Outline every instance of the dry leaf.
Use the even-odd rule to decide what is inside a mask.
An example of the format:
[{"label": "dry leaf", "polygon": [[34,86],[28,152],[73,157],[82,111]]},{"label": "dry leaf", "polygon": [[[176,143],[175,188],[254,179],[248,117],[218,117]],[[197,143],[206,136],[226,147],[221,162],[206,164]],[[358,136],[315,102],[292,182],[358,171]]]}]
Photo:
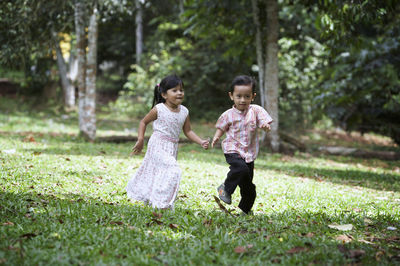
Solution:
[{"label": "dry leaf", "polygon": [[234,252],[239,254],[242,253],[246,252],[246,247],[240,246],[238,246],[234,248]]},{"label": "dry leaf", "polygon": [[292,254],[301,252],[306,251],[309,249],[305,247],[294,247],[292,248],[285,253],[290,254]]},{"label": "dry leaf", "polygon": [[2,224],[5,226],[12,226],[15,224],[12,222],[8,221]]},{"label": "dry leaf", "polygon": [[178,225],[176,224],[169,224],[169,227],[172,229],[177,229],[178,227]]},{"label": "dry leaf", "polygon": [[364,223],[367,225],[373,224],[373,221],[367,218],[364,218]]},{"label": "dry leaf", "polygon": [[153,219],[151,220],[159,225],[163,224],[163,222],[157,219]]},{"label": "dry leaf", "polygon": [[203,225],[207,227],[208,227],[212,225],[212,219],[206,220],[208,219],[204,219],[203,221]]},{"label": "dry leaf", "polygon": [[328,225],[328,227],[339,230],[344,231],[348,231],[353,229],[353,225],[351,224],[345,224],[341,225],[331,224],[333,225]]},{"label": "dry leaf", "polygon": [[338,240],[344,243],[347,243],[352,241],[353,239],[353,237],[349,235],[340,235],[336,237],[336,240]]},{"label": "dry leaf", "polygon": [[152,215],[157,218],[161,218],[162,216],[162,214],[160,213],[152,212]]},{"label": "dry leaf", "polygon": [[311,232],[310,232],[305,235],[305,236],[309,238],[311,238],[315,236],[315,234]]}]

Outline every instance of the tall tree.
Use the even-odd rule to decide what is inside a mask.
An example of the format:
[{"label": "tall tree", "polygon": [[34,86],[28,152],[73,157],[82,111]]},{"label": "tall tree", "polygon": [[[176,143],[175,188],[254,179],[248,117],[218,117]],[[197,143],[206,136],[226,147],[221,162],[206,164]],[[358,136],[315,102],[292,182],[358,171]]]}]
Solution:
[{"label": "tall tree", "polygon": [[56,52],[57,63],[59,71],[59,75],[61,80],[61,84],[63,92],[64,100],[64,109],[68,111],[74,109],[75,105],[75,88],[70,79],[68,73],[67,69],[67,65],[64,59],[63,54],[61,50],[58,37],[56,32],[53,30],[54,45]]},{"label": "tall tree", "polygon": [[84,137],[90,140],[94,140],[96,133],[96,118],[95,114],[96,84],[97,60],[97,56],[98,14],[96,0],[91,8],[91,12],[88,30],[88,53],[86,58],[86,49],[85,26],[86,8],[84,4],[81,0],[76,0],[75,5],[75,20],[76,42],[76,46],[78,65],[78,73],[77,80],[79,100],[78,104],[79,114],[79,124],[80,134]]},{"label": "tall tree", "polygon": [[278,12],[278,5],[277,0],[266,0],[267,26],[266,52],[265,75],[265,90],[266,88],[265,99],[266,107],[274,121],[271,126],[270,139],[270,146],[274,152],[278,152],[280,144],[279,135],[279,123],[278,104],[279,90],[278,67],[278,35],[279,31]]},{"label": "tall tree", "polygon": [[98,15],[97,2],[95,2],[92,8],[92,12],[90,16],[88,31],[88,46],[86,76],[86,82],[85,105],[85,113],[86,132],[84,132],[90,140],[94,140],[96,133],[96,111],[95,113],[96,105],[96,85],[97,63],[97,51],[98,29]]},{"label": "tall tree", "polygon": [[143,51],[143,10],[141,0],[135,0],[136,12],[135,20],[136,26],[136,65],[140,65],[141,58]]},{"label": "tall tree", "polygon": [[264,108],[265,106],[265,98],[264,94],[265,90],[264,83],[265,77],[264,64],[265,64],[263,52],[262,31],[260,20],[260,16],[259,12],[258,1],[256,0],[252,0],[252,9],[253,19],[256,29],[256,46],[257,62],[258,68],[259,88],[260,92],[261,104]]}]

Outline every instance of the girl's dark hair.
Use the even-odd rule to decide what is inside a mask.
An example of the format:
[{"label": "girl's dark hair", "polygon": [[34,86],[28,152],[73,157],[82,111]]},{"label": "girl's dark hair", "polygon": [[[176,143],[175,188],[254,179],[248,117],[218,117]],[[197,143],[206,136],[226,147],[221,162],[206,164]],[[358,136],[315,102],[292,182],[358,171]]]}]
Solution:
[{"label": "girl's dark hair", "polygon": [[252,89],[252,92],[255,93],[256,91],[256,82],[254,78],[246,75],[238,75],[240,76],[236,76],[233,80],[230,87],[230,92],[232,93],[234,92],[234,88],[235,86],[246,85],[251,85]]},{"label": "girl's dark hair", "polygon": [[152,107],[159,103],[165,103],[165,99],[163,98],[161,94],[166,92],[170,89],[174,88],[177,86],[181,86],[182,89],[184,85],[183,82],[177,75],[173,74],[166,77],[158,84],[155,86],[154,90],[154,94],[153,103]]}]

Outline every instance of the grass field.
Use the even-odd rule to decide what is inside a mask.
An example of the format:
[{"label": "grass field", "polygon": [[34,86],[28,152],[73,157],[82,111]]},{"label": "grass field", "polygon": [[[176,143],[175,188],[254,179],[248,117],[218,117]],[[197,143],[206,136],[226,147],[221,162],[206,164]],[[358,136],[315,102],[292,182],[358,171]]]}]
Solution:
[{"label": "grass field", "polygon": [[[310,153],[297,153],[293,156],[269,153],[263,149],[255,164],[255,183],[257,187],[257,197],[253,216],[239,217],[236,206],[239,201],[239,191],[234,192],[232,205],[227,207],[231,214],[223,212],[213,200],[217,186],[222,182],[228,169],[220,149],[204,150],[193,144],[181,144],[178,159],[183,172],[179,195],[174,210],[156,210],[128,200],[125,191],[126,183],[141,163],[143,156],[129,157],[132,144],[88,143],[77,137],[77,121],[75,116],[63,116],[57,112],[24,110],[16,102],[2,101],[0,108],[0,264],[9,265],[207,265],[268,265],[272,264],[297,265],[341,265],[345,264],[382,265],[395,265],[400,263],[400,162],[317,155]],[[137,121],[117,120],[99,116],[99,135],[124,134],[125,128],[134,128]],[[368,141],[356,143],[358,147],[399,151],[387,139],[379,136],[370,137]],[[320,143],[356,145],[345,139],[329,139],[321,132],[318,139],[306,136],[312,144]],[[213,131],[212,126],[193,123],[199,134],[210,135]]]}]

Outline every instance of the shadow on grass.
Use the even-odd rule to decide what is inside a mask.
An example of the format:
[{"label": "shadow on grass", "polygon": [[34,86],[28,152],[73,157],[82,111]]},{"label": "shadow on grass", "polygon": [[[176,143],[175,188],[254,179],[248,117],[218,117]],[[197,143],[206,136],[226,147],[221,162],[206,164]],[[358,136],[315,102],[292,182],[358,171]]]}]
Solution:
[{"label": "shadow on grass", "polygon": [[338,184],[356,186],[380,190],[395,191],[400,191],[400,176],[398,175],[383,173],[377,173],[359,170],[335,169],[327,168],[313,167],[302,165],[292,165],[266,161],[261,164],[258,164],[258,168],[268,170],[273,170],[278,172],[282,172],[292,177],[304,177],[314,179],[320,181],[327,181]]},{"label": "shadow on grass", "polygon": [[[0,248],[4,256],[6,264],[115,264],[224,264],[249,263],[253,265],[266,263],[303,264],[313,263],[334,264],[375,261],[375,253],[384,250],[379,260],[390,262],[389,254],[399,248],[395,240],[377,242],[373,245],[362,242],[356,242],[356,238],[364,238],[362,230],[353,232],[354,242],[342,246],[335,238],[343,233],[327,228],[333,222],[352,223],[359,228],[367,228],[360,216],[340,213],[330,216],[321,209],[314,213],[300,210],[295,210],[256,215],[252,217],[233,217],[214,209],[191,209],[178,199],[175,211],[167,210],[155,210],[150,207],[127,203],[121,204],[74,194],[50,195],[38,194],[34,192],[18,193],[0,192],[1,234]],[[380,230],[399,219],[389,215],[383,215],[373,222],[376,225],[368,228],[368,235],[373,235],[380,239],[385,237]],[[356,249],[365,251],[358,256],[353,256],[351,251]]]}]

